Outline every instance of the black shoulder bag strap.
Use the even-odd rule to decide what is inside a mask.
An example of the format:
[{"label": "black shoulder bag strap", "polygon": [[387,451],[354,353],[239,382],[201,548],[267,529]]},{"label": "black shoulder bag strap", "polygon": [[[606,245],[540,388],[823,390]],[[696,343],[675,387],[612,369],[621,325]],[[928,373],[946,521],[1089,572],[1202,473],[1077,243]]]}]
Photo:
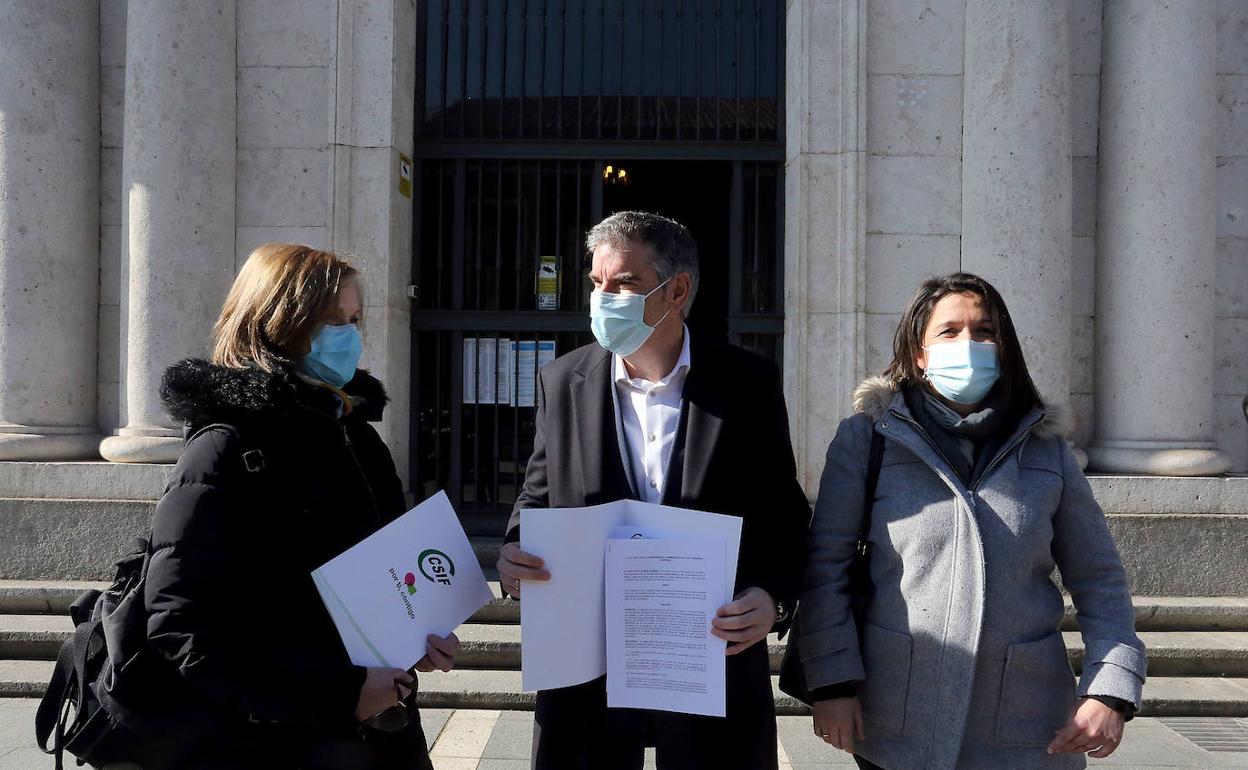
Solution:
[{"label": "black shoulder bag strap", "polygon": [[[869,569],[870,547],[869,535],[872,513],[885,445],[885,439],[883,435],[873,430],[869,453],[864,489],[863,509],[854,556],[848,570],[851,610],[860,632],[865,611],[872,595]],[[779,686],[782,691],[809,706],[813,705],[813,698],[808,687],[799,649],[800,625],[800,603],[795,611],[779,674]]]},{"label": "black shoulder bag strap", "polygon": [[884,435],[873,430],[864,488],[864,500],[855,555],[849,569],[851,605],[860,632],[865,613],[873,592],[870,575],[870,564],[871,544],[869,538],[872,521],[872,515],[881,467],[885,443]]}]

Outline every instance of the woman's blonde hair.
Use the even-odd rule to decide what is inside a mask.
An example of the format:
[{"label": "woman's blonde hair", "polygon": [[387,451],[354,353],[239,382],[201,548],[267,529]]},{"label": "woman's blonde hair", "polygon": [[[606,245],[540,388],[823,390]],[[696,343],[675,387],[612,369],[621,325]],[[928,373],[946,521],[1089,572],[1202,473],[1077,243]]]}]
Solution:
[{"label": "woman's blonde hair", "polygon": [[344,260],[331,253],[296,244],[268,243],[258,247],[250,254],[231,287],[213,331],[212,362],[235,369],[255,365],[270,373],[285,363],[303,358],[309,352],[314,332],[336,311],[338,294],[346,281],[358,272]]}]

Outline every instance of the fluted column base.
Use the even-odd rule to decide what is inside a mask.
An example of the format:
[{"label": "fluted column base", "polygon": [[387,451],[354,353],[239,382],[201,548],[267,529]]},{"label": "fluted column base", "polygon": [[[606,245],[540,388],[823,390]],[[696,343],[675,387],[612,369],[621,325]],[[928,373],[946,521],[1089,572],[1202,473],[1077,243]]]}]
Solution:
[{"label": "fluted column base", "polygon": [[116,435],[104,439],[99,445],[99,454],[108,461],[118,463],[169,463],[176,462],[185,443],[180,431],[169,429],[157,429],[147,428],[141,429],[123,428]]},{"label": "fluted column base", "polygon": [[0,426],[0,461],[64,461],[98,459],[100,434],[93,427],[44,427],[7,424]]},{"label": "fluted column base", "polygon": [[1087,449],[1090,468],[1101,472],[1166,476],[1209,476],[1224,473],[1230,468],[1230,459],[1211,442],[1185,443],[1154,441],[1100,441]]}]

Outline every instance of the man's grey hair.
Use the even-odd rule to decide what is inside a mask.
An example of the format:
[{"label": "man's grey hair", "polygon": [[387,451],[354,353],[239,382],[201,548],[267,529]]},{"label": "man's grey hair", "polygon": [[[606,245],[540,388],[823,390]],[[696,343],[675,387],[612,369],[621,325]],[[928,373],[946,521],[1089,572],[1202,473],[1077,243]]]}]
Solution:
[{"label": "man's grey hair", "polygon": [[686,227],[673,219],[652,213],[636,211],[617,212],[591,228],[586,239],[586,247],[591,254],[600,245],[606,244],[617,247],[630,243],[648,245],[653,253],[653,266],[661,283],[682,272],[689,274],[691,281],[689,298],[683,308],[683,315],[687,317],[694,301],[699,284],[699,263],[696,243]]}]

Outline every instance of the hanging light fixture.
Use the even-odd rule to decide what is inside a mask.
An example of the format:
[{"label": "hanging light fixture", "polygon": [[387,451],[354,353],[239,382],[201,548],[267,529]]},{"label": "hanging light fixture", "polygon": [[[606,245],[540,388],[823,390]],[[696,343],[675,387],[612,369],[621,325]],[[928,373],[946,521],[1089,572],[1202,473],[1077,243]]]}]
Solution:
[{"label": "hanging light fixture", "polygon": [[624,186],[628,186],[631,181],[628,171],[622,167],[609,164],[603,167],[603,180],[604,184]]}]

